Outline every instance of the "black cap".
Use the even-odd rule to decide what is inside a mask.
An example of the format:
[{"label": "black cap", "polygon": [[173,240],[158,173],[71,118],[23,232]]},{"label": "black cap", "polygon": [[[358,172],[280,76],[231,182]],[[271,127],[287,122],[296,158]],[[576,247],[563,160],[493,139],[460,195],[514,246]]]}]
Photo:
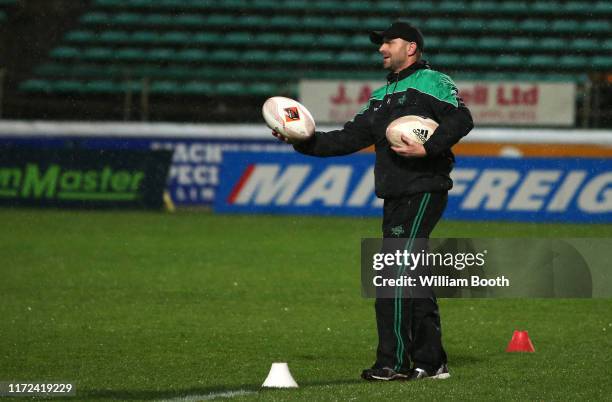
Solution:
[{"label": "black cap", "polygon": [[400,38],[410,42],[415,42],[419,50],[423,51],[424,47],[424,41],[423,36],[417,28],[406,22],[398,21],[393,23],[390,27],[383,31],[372,31],[370,34],[370,38],[371,42],[378,45],[382,44],[384,39],[390,40]]}]

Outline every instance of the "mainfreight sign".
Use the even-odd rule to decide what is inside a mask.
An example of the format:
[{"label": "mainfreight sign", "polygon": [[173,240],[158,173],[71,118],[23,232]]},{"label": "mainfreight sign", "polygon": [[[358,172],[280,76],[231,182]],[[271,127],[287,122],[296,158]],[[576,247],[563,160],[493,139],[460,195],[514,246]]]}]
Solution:
[{"label": "mainfreight sign", "polygon": [[162,204],[162,195],[171,158],[171,153],[166,151],[124,151],[56,150],[42,150],[22,148],[5,148],[0,150],[0,205],[60,206],[107,207],[146,207],[159,208]]},{"label": "mainfreight sign", "polygon": [[[449,202],[445,215],[449,219],[573,222],[612,222],[612,161],[607,159],[490,158],[463,157],[458,160],[452,175],[455,183],[453,190],[449,194]],[[315,158],[294,154],[266,154],[226,153],[224,157],[221,171],[220,184],[215,201],[215,209],[220,212],[253,213],[280,213],[342,215],[381,215],[382,201],[374,195],[373,155],[362,154],[333,158]]]}]

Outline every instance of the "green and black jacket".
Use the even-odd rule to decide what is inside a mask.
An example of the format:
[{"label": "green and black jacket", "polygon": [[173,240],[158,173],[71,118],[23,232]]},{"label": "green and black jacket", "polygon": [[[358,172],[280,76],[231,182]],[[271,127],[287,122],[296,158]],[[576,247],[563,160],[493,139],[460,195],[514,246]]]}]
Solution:
[{"label": "green and black jacket", "polygon": [[[394,198],[422,192],[441,192],[449,190],[453,185],[449,175],[455,160],[450,148],[455,144],[473,128],[473,121],[469,111],[458,96],[457,88],[451,79],[446,75],[430,69],[426,61],[420,61],[397,73],[388,74],[386,85],[373,92],[367,106],[340,130],[325,132],[318,132],[308,141],[293,146],[297,151],[304,154],[322,157],[344,155],[352,153],[374,144],[376,153],[375,176],[375,188],[377,196],[381,198]],[[397,155],[390,147],[385,135],[386,129],[390,122],[405,115],[417,115],[430,118],[438,122],[439,126],[424,145],[427,153],[425,158],[407,158]]]}]

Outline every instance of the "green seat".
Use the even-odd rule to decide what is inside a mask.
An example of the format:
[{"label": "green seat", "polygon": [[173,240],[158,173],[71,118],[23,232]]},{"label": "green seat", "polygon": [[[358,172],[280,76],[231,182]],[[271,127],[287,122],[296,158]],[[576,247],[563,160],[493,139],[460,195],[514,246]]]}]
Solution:
[{"label": "green seat", "polygon": [[[275,0],[259,0],[257,1],[256,1],[251,4],[251,8],[255,10],[276,10],[279,6],[279,2]],[[281,7],[282,10],[285,7]]]},{"label": "green seat", "polygon": [[547,38],[544,38],[539,41],[534,42],[539,49],[553,51],[560,51],[566,48],[567,42],[560,38],[551,37]]},{"label": "green seat", "polygon": [[531,67],[550,68],[554,68],[558,66],[558,61],[555,56],[547,55],[532,55],[527,58],[526,63]]},{"label": "green seat", "polygon": [[308,33],[293,33],[286,38],[286,44],[292,47],[307,47],[317,45],[323,45],[316,42],[316,38],[314,34]]},{"label": "green seat", "polygon": [[169,23],[179,26],[190,27],[198,27],[202,26],[207,23],[207,19],[205,16],[198,14],[179,14],[172,19]]},{"label": "green seat", "polygon": [[486,21],[481,19],[463,18],[465,19],[460,19],[456,26],[462,31],[480,31],[484,29],[486,25]]},{"label": "green seat", "polygon": [[612,33],[612,23],[608,20],[589,20],[582,23],[580,27],[582,32],[589,33]]},{"label": "green seat", "polygon": [[209,32],[199,32],[195,34],[194,34],[191,39],[192,40],[194,44],[211,44],[216,43],[221,39],[221,35],[219,33]]},{"label": "green seat", "polygon": [[494,13],[498,10],[498,2],[494,1],[479,1],[477,0],[472,2],[470,7],[470,11],[479,14],[486,14],[488,15]]},{"label": "green seat", "polygon": [[592,51],[599,50],[602,46],[599,41],[595,39],[587,38],[578,38],[571,41],[571,47],[579,51]]},{"label": "green seat", "polygon": [[52,58],[63,59],[69,59],[78,57],[80,55],[80,51],[76,48],[72,47],[62,46],[63,47],[58,47],[52,50],[50,54]]},{"label": "green seat", "polygon": [[286,0],[282,2],[282,5],[277,2],[274,8],[282,10],[304,10],[308,8],[317,6],[315,2],[310,2],[307,0]]},{"label": "green seat", "polygon": [[499,67],[509,68],[513,68],[521,66],[524,62],[524,59],[522,57],[515,55],[503,54],[496,57],[495,60],[495,65]]},{"label": "green seat", "polygon": [[486,21],[484,29],[496,32],[513,32],[516,28],[516,22],[512,20],[508,19],[492,19]]},{"label": "green seat", "polygon": [[243,83],[229,82],[220,82],[215,87],[215,92],[220,95],[233,96],[240,96],[244,95],[245,89]]},{"label": "green seat", "polygon": [[163,68],[154,75],[163,77],[181,80],[190,78],[197,74],[197,72],[193,70],[189,67],[182,65],[172,65],[167,67]]},{"label": "green seat", "polygon": [[354,0],[352,1],[347,3],[345,7],[345,10],[349,12],[356,13],[369,13],[372,9],[372,7],[368,0]]},{"label": "green seat", "polygon": [[205,51],[198,49],[184,49],[176,53],[175,58],[177,61],[184,62],[192,62],[199,63],[203,62],[207,60],[207,54]]},{"label": "green seat", "polygon": [[125,3],[125,0],[95,0],[93,4],[95,6],[101,7],[116,8],[122,7]]},{"label": "green seat", "polygon": [[150,15],[140,16],[139,20],[132,25],[138,24],[151,26],[154,27],[175,25],[175,17],[171,15],[163,14],[148,14]]},{"label": "green seat", "polygon": [[342,16],[334,18],[331,26],[335,28],[336,29],[352,29],[359,28],[361,27],[359,19],[353,17],[349,17]]},{"label": "green seat", "polygon": [[[444,39],[442,37],[433,35],[428,35],[426,40],[425,43],[425,50],[438,49],[442,47],[444,43]],[[372,46],[371,43],[370,46]]]},{"label": "green seat", "polygon": [[84,31],[78,30],[80,31],[70,31],[65,35],[64,39],[69,42],[85,43],[90,42],[94,42],[96,36],[94,32],[90,31]]},{"label": "green seat", "polygon": [[184,84],[180,90],[181,93],[195,95],[210,95],[214,93],[214,88],[212,84],[208,82],[198,81],[192,81]]},{"label": "green seat", "polygon": [[116,31],[102,31],[96,39],[98,42],[111,43],[127,43],[131,41],[130,34],[125,31]]},{"label": "green seat", "polygon": [[612,15],[612,3],[608,0],[600,0],[595,3],[594,7],[592,7],[591,12],[592,12],[594,16],[601,15],[608,15],[608,16]]},{"label": "green seat", "polygon": [[86,49],[81,53],[81,57],[86,60],[103,61],[108,61],[113,59],[115,51],[111,48],[103,47],[91,47]]},{"label": "green seat", "polygon": [[575,20],[561,19],[556,19],[552,24],[550,28],[553,32],[563,33],[567,33],[576,32],[580,30],[581,23]]},{"label": "green seat", "polygon": [[269,51],[253,49],[252,50],[248,50],[242,54],[242,60],[251,63],[267,63],[272,59],[273,55]]},{"label": "green seat", "polygon": [[307,16],[302,19],[301,24],[304,28],[313,29],[322,29],[332,27],[334,26],[331,18],[322,16]]},{"label": "green seat", "polygon": [[463,58],[463,64],[467,66],[480,68],[485,67],[490,67],[494,62],[494,57],[489,55],[483,54],[469,54]]},{"label": "green seat", "polygon": [[402,10],[401,9],[402,4],[406,11],[412,14],[423,15],[427,15],[432,13],[436,11],[436,5],[429,1],[411,1],[407,2],[403,2],[400,4],[398,4],[398,9]]},{"label": "green seat", "polygon": [[449,18],[430,18],[425,21],[425,25],[424,30],[433,31],[456,31],[456,26],[455,21]]},{"label": "green seat", "polygon": [[161,38],[159,33],[151,31],[137,31],[133,32],[130,38],[130,41],[136,43],[140,43],[144,44],[151,45],[155,44],[161,41]]},{"label": "green seat", "polygon": [[302,24],[302,20],[296,16],[284,15],[276,15],[268,20],[268,26],[271,28],[291,28],[303,25]]},{"label": "green seat", "polygon": [[340,1],[328,0],[322,0],[316,1],[311,3],[312,9],[329,14],[336,14],[344,12],[346,7],[345,2]]},{"label": "green seat", "polygon": [[582,56],[570,55],[565,55],[560,57],[558,61],[558,65],[562,68],[567,69],[582,69],[588,66],[588,59]]},{"label": "green seat", "polygon": [[60,93],[75,93],[80,92],[84,89],[82,81],[68,80],[57,80],[52,85],[52,91]]},{"label": "green seat", "polygon": [[538,41],[528,37],[514,37],[507,40],[506,39],[506,43],[501,45],[498,49],[503,49],[506,47],[512,50],[517,51],[533,50]]},{"label": "green seat", "polygon": [[503,1],[498,4],[497,12],[512,15],[525,14],[529,14],[529,6],[527,2],[521,1],[512,0],[510,1]]},{"label": "green seat", "polygon": [[601,48],[604,50],[611,52],[612,52],[612,38],[608,38],[602,42]]},{"label": "green seat", "polygon": [[285,42],[285,36],[275,33],[263,33],[257,35],[254,39],[255,43],[259,45],[266,46],[282,46]]},{"label": "green seat", "polygon": [[211,14],[206,18],[205,25],[213,27],[234,26],[234,19],[236,18],[231,15],[223,14]]},{"label": "green seat", "polygon": [[175,58],[176,54],[174,49],[168,48],[155,48],[148,51],[145,55],[145,59],[154,62],[158,62],[171,61]]},{"label": "green seat", "polygon": [[[372,44],[368,36],[366,35],[352,35],[354,36],[349,36],[348,43],[350,43],[350,47],[355,48],[371,49],[374,50],[377,48],[376,45]],[[335,43],[332,47],[343,47],[343,44]],[[322,41],[323,38],[319,39]],[[347,39],[342,39],[345,40]]]},{"label": "green seat", "polygon": [[469,49],[474,47],[474,40],[470,38],[467,38],[459,36],[453,36],[441,44],[441,47],[449,49]]},{"label": "green seat", "polygon": [[[462,1],[454,1],[444,0],[439,3],[435,8],[436,11],[443,13],[463,13],[469,10],[469,5]],[[427,3],[430,4],[432,3]]]},{"label": "green seat", "polygon": [[178,31],[171,31],[169,32],[165,32],[160,35],[159,39],[159,43],[166,44],[186,44],[190,43],[191,39],[191,35],[189,33]]},{"label": "green seat", "polygon": [[64,76],[69,74],[70,68],[69,66],[59,63],[54,63],[45,63],[36,67],[34,70],[35,75],[40,76]]},{"label": "green seat", "polygon": [[370,17],[362,20],[360,26],[365,30],[384,30],[389,24],[389,19],[381,17]]},{"label": "green seat", "polygon": [[530,9],[531,13],[536,14],[555,14],[559,11],[562,6],[559,2],[555,1],[545,1],[539,0],[534,2],[530,4]]},{"label": "green seat", "polygon": [[508,44],[508,39],[496,37],[483,36],[476,41],[476,48],[484,50],[498,50],[503,49],[510,44]]},{"label": "green seat", "polygon": [[122,86],[110,80],[95,80],[87,82],[83,85],[82,91],[86,93],[109,94],[123,92]]},{"label": "green seat", "polygon": [[612,56],[594,56],[591,60],[591,64],[594,68],[599,69],[612,69]]},{"label": "green seat", "polygon": [[[318,46],[322,47],[331,48],[344,48],[348,45],[352,47],[353,46],[360,46],[361,38],[365,38],[369,43],[369,40],[366,35],[355,35],[350,38],[344,35],[334,34],[322,34],[316,42]],[[358,37],[360,42],[355,43],[357,40]]]},{"label": "green seat", "polygon": [[142,49],[136,48],[121,48],[123,49],[116,50],[113,54],[113,58],[117,60],[122,60],[131,61],[142,60],[146,58],[146,53]]},{"label": "green seat", "polygon": [[432,55],[432,62],[436,65],[448,67],[457,65],[462,62],[462,57],[456,54],[440,53],[436,55]]},{"label": "green seat", "polygon": [[240,60],[240,53],[236,51],[227,49],[222,49],[211,52],[209,55],[209,60],[212,62],[219,63],[236,62]]},{"label": "green seat", "polygon": [[99,25],[106,24],[110,23],[112,19],[107,13],[103,12],[90,12],[81,16],[80,20],[81,24],[90,25]]},{"label": "green seat", "polygon": [[267,24],[268,18],[258,15],[245,15],[237,18],[234,24],[244,28],[250,28],[265,27]]},{"label": "green seat", "polygon": [[[402,1],[388,0],[381,0],[374,4],[377,11],[379,9],[381,14],[386,15],[389,13],[395,13],[404,11],[404,8],[409,6],[413,2],[406,4]],[[422,13],[431,11],[431,8],[427,7],[431,4],[428,2],[422,2],[420,12]],[[411,18],[411,21],[416,25],[418,25],[415,18]]]},{"label": "green seat", "polygon": [[49,92],[51,89],[51,82],[47,80],[39,79],[30,79],[20,84],[19,89],[26,92]]},{"label": "green seat", "polygon": [[111,24],[116,25],[132,26],[141,24],[144,16],[136,13],[129,13],[123,12],[113,15],[111,18]]},{"label": "green seat", "polygon": [[283,50],[278,52],[274,56],[274,62],[280,65],[287,64],[291,64],[298,63],[302,62],[304,56],[303,53],[298,51]]},{"label": "green seat", "polygon": [[569,1],[562,5],[561,11],[565,14],[569,15],[580,14],[587,14],[591,13],[592,6],[590,2],[582,1]]},{"label": "green seat", "polygon": [[358,52],[354,52],[346,51],[348,52],[343,52],[339,54],[337,58],[337,62],[341,64],[356,65],[370,62],[368,55]]},{"label": "green seat", "polygon": [[253,35],[249,32],[231,32],[224,36],[224,42],[228,42],[226,43],[230,44],[248,46],[253,39]]},{"label": "green seat", "polygon": [[324,64],[333,62],[335,53],[327,51],[311,51],[313,52],[308,52],[303,55],[303,62],[311,64]]},{"label": "green seat", "polygon": [[526,32],[536,32],[536,33],[548,31],[550,29],[548,20],[540,19],[528,18],[521,22],[518,26],[519,29]]},{"label": "green seat", "polygon": [[174,94],[179,92],[179,86],[176,82],[172,81],[155,81],[151,83],[150,90],[151,94]]}]

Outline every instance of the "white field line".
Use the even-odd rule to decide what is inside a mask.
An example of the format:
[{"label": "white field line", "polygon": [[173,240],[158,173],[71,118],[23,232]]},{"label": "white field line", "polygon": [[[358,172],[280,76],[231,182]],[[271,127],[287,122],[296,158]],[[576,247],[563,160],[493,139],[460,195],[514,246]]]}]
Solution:
[{"label": "white field line", "polygon": [[180,397],[169,399],[161,400],[157,402],[194,402],[206,400],[211,400],[219,398],[230,398],[252,394],[256,393],[255,391],[243,390],[232,390],[234,391],[212,392],[214,393],[195,395],[188,395]]}]

